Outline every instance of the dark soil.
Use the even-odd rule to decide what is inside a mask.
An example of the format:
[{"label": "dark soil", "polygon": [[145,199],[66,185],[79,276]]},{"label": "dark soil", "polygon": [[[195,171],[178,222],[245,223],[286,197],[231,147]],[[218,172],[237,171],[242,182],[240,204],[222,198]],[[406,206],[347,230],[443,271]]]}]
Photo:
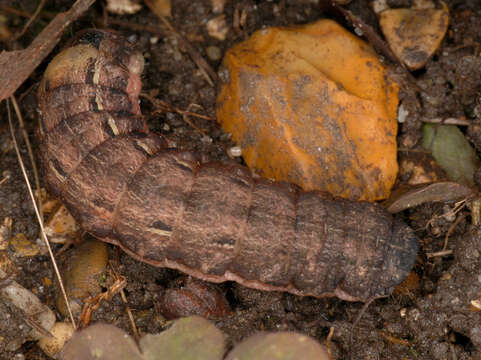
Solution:
[{"label": "dark soil", "polygon": [[[458,223],[449,237],[447,248],[453,255],[428,258],[427,254],[442,250],[446,234],[455,220],[443,215],[454,204],[428,204],[399,214],[415,229],[422,246],[414,271],[420,279],[419,285],[406,292],[376,301],[369,306],[354,330],[352,324],[364,305],[332,299],[318,299],[250,290],[234,283],[213,286],[225,294],[233,314],[216,321],[216,325],[226,333],[229,347],[259,330],[275,331],[292,330],[309,335],[324,343],[331,327],[334,331],[330,344],[334,359],[481,359],[481,313],[470,308],[470,301],[481,298],[481,229],[471,226],[469,210],[459,213],[467,216]],[[400,155],[415,148],[420,137],[421,119],[466,116],[471,125],[463,128],[478,151],[481,151],[481,61],[479,55],[481,40],[481,4],[477,1],[447,0],[452,16],[448,34],[437,54],[423,69],[413,73],[413,80],[421,91],[415,90],[408,80],[402,92],[403,102],[410,115],[400,127],[399,139]],[[207,82],[182,46],[145,6],[141,12],[130,16],[108,16],[117,23],[108,27],[121,31],[137,43],[147,60],[143,86],[146,93],[157,93],[160,99],[176,108],[185,109],[215,118],[216,89]],[[224,41],[216,40],[207,34],[205,23],[215,16],[209,0],[173,0],[171,23],[216,71],[221,61],[211,54],[221,53],[262,27],[277,25],[303,24],[324,17],[333,18],[348,26],[338,12],[326,10],[321,1],[227,1],[224,11],[229,31]],[[126,295],[137,325],[142,333],[155,333],[161,331],[166,322],[157,305],[166,288],[174,286],[183,275],[174,271],[155,268],[137,261],[111,247],[109,256],[117,265],[117,269],[127,280]],[[39,238],[38,227],[9,135],[5,107],[0,108],[0,179],[9,174],[9,179],[0,185],[0,224],[6,216],[13,220],[12,235],[22,233],[33,242]],[[192,128],[176,111],[153,112],[153,104],[142,100],[142,110],[152,128],[174,140],[178,147],[203,153],[211,159],[228,160],[226,149],[234,145],[214,121],[190,117],[197,129]],[[28,327],[22,313],[0,300],[0,359],[47,359],[34,342],[27,341]],[[17,257],[10,247],[9,252],[17,267],[16,281],[36,294],[42,301],[53,309],[57,292],[56,287],[46,285],[44,278],[55,279],[50,261],[47,256]],[[46,65],[47,60],[16,93],[28,130],[31,135],[36,125],[36,86]],[[111,323],[132,333],[124,304],[118,295],[94,312],[92,321]],[[92,26],[103,27],[103,3],[98,1],[81,20],[75,23],[63,37],[63,44],[77,31]],[[25,47],[46,24],[50,18],[46,12],[17,42],[8,44],[0,43],[0,50]],[[348,8],[370,25],[375,19],[363,0],[353,0]],[[0,5],[34,13],[37,0],[0,1]],[[49,0],[44,9],[52,14],[68,9],[72,2],[67,0]],[[5,12],[9,28],[19,32],[27,19]],[[234,30],[233,21],[235,9],[247,15],[244,26]],[[139,30],[137,25],[159,29],[157,34]],[[27,159],[27,152],[22,144],[22,155]],[[410,1],[396,1],[404,6]],[[396,65],[390,65],[396,73]],[[354,340],[349,344],[351,333]]]}]

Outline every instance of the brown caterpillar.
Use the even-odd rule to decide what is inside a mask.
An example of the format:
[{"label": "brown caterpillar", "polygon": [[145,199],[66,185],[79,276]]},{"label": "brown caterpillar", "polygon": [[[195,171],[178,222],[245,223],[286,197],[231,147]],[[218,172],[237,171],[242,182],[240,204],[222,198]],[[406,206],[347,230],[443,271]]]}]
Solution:
[{"label": "brown caterpillar", "polygon": [[243,166],[227,163],[200,164],[193,153],[166,148],[163,138],[148,131],[138,103],[144,58],[123,38],[108,31],[88,30],[53,59],[46,71],[39,90],[40,126],[38,133],[42,166],[46,181],[51,191],[62,199],[84,229],[98,238],[117,245],[131,255],[150,264],[177,269],[198,278],[213,282],[233,281],[256,289],[286,291],[297,295],[321,297],[334,296],[351,301],[361,301],[388,294],[407,276],[417,257],[418,243],[412,230],[376,204],[336,199],[321,192],[303,192],[294,186],[253,178],[249,170]]}]

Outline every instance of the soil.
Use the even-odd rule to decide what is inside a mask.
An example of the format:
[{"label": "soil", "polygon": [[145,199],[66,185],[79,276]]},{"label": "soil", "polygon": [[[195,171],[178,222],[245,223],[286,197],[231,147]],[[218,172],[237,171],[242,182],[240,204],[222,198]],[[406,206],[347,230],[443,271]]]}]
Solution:
[{"label": "soil", "polygon": [[[481,298],[481,229],[471,225],[470,211],[466,209],[457,214],[460,219],[453,227],[456,217],[445,216],[454,205],[450,203],[420,205],[399,215],[415,229],[421,244],[418,260],[413,271],[419,280],[414,286],[404,288],[388,298],[377,300],[370,305],[354,328],[353,323],[365,304],[345,302],[334,298],[320,299],[251,290],[231,282],[212,286],[226,296],[232,314],[213,321],[227,336],[229,347],[257,331],[289,330],[304,333],[325,344],[330,328],[335,329],[329,344],[334,359],[481,359],[481,313],[470,307],[470,301]],[[142,99],[141,107],[152,129],[164,134],[175,142],[177,147],[196,151],[211,159],[228,160],[227,151],[233,145],[215,122],[216,90],[206,81],[185,49],[146,6],[138,14],[126,16],[108,15],[109,27],[120,31],[137,43],[147,60],[143,88],[174,108],[185,109],[209,116],[212,120],[189,116],[194,128],[175,110],[157,112],[149,101]],[[400,155],[417,149],[423,118],[466,117],[470,124],[462,128],[477,150],[481,152],[481,61],[479,55],[481,40],[481,4],[477,1],[446,0],[451,18],[449,30],[438,52],[423,69],[414,72],[402,91],[402,101],[410,116],[400,125],[399,138]],[[171,23],[216,71],[219,66],[222,52],[265,26],[304,24],[327,16],[349,27],[339,13],[314,0],[252,1],[227,1],[223,10],[229,30],[224,41],[208,36],[206,22],[215,17],[210,0],[174,0]],[[116,270],[127,279],[126,296],[140,333],[158,333],[167,323],[157,304],[165,290],[181,282],[184,275],[174,271],[156,268],[135,260],[113,247],[109,247],[110,257],[116,265]],[[22,233],[33,242],[39,241],[38,225],[9,135],[5,106],[0,108],[0,178],[9,177],[0,186],[0,223],[7,217],[13,220],[11,235]],[[0,359],[47,359],[35,343],[28,340],[29,328],[22,313],[0,299]],[[16,266],[15,280],[34,293],[54,311],[58,290],[46,280],[55,278],[49,258],[43,253],[34,257],[20,256],[10,247],[6,250]],[[45,61],[16,93],[28,132],[31,136],[36,125],[36,87],[48,61]],[[132,333],[124,301],[117,295],[101,305],[92,315],[92,322],[108,322]],[[46,24],[50,15],[68,9],[72,2],[65,0],[48,0],[42,15],[17,42],[8,44],[0,42],[0,50],[25,47]],[[60,46],[79,30],[93,26],[104,27],[103,4],[99,1],[65,33]],[[353,0],[347,8],[379,32],[373,15],[363,0]],[[37,0],[0,1],[0,5],[34,13]],[[26,18],[6,12],[8,28],[20,31]],[[234,12],[246,13],[245,23],[240,27],[233,27]],[[448,256],[427,257],[443,248],[448,233],[447,250],[453,250]],[[405,6],[411,1],[390,1],[395,5]],[[396,64],[388,64],[394,72],[403,73]],[[27,159],[26,148],[22,141],[21,153]],[[158,33],[148,32],[149,27],[157,29]],[[60,257],[68,259],[68,251]],[[55,252],[63,245],[54,245]],[[58,320],[64,317],[57,312]]]}]

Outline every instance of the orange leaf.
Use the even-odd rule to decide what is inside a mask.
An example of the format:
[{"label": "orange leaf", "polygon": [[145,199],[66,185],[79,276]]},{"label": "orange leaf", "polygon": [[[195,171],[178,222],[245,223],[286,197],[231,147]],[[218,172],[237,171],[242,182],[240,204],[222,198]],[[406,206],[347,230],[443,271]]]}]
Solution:
[{"label": "orange leaf", "polygon": [[222,82],[218,96],[217,116],[225,131],[232,133],[233,139],[240,144],[246,163],[260,175],[297,184],[306,190],[321,189],[346,198],[376,200],[388,197],[397,174],[396,148],[398,87],[387,79],[386,72],[371,47],[331,20],[322,20],[306,26],[287,28],[272,28],[258,31],[249,39],[233,47],[226,53],[220,75]]}]

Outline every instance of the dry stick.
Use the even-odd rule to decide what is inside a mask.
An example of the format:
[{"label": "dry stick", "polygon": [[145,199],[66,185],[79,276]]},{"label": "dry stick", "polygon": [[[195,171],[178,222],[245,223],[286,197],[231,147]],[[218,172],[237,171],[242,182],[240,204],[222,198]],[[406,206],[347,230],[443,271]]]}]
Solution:
[{"label": "dry stick", "polygon": [[[149,95],[142,92],[140,95],[151,102],[155,108],[153,113],[160,112],[175,112],[181,115],[184,121],[203,136],[207,136],[206,132],[195,125],[187,116],[192,116],[203,119],[208,120],[214,120],[208,116],[195,113],[188,110],[182,110],[171,105],[161,100],[156,99]],[[193,104],[190,104],[187,109],[190,109]]]},{"label": "dry stick", "polygon": [[[137,328],[132,312],[129,306],[128,305],[127,297],[126,296],[123,288],[120,288],[120,293],[122,300],[126,305],[126,310],[131,326],[134,336],[137,342],[140,340],[140,335]],[[114,275],[116,279],[120,279],[119,275],[116,271],[111,261],[109,264]]]},{"label": "dry stick", "polygon": [[34,13],[29,19],[24,26],[21,32],[16,35],[15,35],[13,40],[17,40],[25,33],[28,28],[33,22],[37,17],[42,9],[45,3],[45,0],[40,0],[40,2],[37,8]]},{"label": "dry stick", "polygon": [[[28,12],[20,10],[7,6],[0,6],[0,11],[6,13],[8,13],[22,17],[29,18],[33,17],[31,16],[33,15]],[[43,11],[41,16],[44,18],[50,19],[54,18],[56,14],[48,11]]]},{"label": "dry stick", "polygon": [[43,209],[41,204],[40,191],[40,182],[38,172],[34,158],[33,153],[30,142],[27,132],[25,128],[23,118],[20,109],[16,100],[13,94],[10,98],[11,100],[19,122],[22,133],[27,149],[30,161],[33,171],[34,178],[37,194],[37,205],[39,210],[40,218],[43,222]]},{"label": "dry stick", "polygon": [[439,124],[452,125],[456,125],[467,126],[471,125],[471,122],[465,119],[461,118],[434,118],[430,119],[421,119],[422,122],[427,123]]},{"label": "dry stick", "polygon": [[448,250],[447,249],[448,241],[450,236],[454,231],[454,230],[456,227],[466,216],[465,214],[461,214],[461,215],[457,217],[455,221],[450,227],[447,232],[445,236],[445,239],[442,251]]},{"label": "dry stick", "polygon": [[453,250],[446,250],[442,251],[428,253],[426,254],[427,258],[439,257],[440,256],[445,256],[453,254]]},{"label": "dry stick", "polygon": [[333,354],[332,356],[331,345],[331,340],[333,336],[335,328],[331,326],[327,337],[326,340],[326,348],[328,356],[330,360],[334,359]]},{"label": "dry stick", "polygon": [[166,18],[166,17],[156,12],[155,9],[150,0],[144,0],[145,4],[150,8],[153,13],[155,13],[168,29],[175,35],[178,40],[185,48],[191,57],[196,64],[208,83],[214,88],[214,84],[213,80],[217,82],[217,76],[214,70],[210,66],[197,51],[193,47],[170,23]]},{"label": "dry stick", "polygon": [[25,179],[28,191],[32,201],[36,216],[40,226],[41,232],[41,236],[46,245],[53,264],[54,270],[59,281],[60,286],[62,294],[66,303],[70,318],[74,328],[76,328],[76,324],[70,307],[68,299],[62,279],[49,242],[44,229],[43,222],[41,218],[29,180],[27,174],[20,152],[16,139],[12,120],[11,115],[10,105],[7,100],[7,109],[9,126],[12,139],[16,153],[23,175]]},{"label": "dry stick", "polygon": [[153,34],[161,36],[165,36],[167,32],[163,30],[158,27],[154,26],[145,25],[128,22],[114,19],[108,17],[105,21],[106,21],[107,25],[111,25],[111,24],[115,25],[129,29],[133,31],[142,32],[149,32]]}]

